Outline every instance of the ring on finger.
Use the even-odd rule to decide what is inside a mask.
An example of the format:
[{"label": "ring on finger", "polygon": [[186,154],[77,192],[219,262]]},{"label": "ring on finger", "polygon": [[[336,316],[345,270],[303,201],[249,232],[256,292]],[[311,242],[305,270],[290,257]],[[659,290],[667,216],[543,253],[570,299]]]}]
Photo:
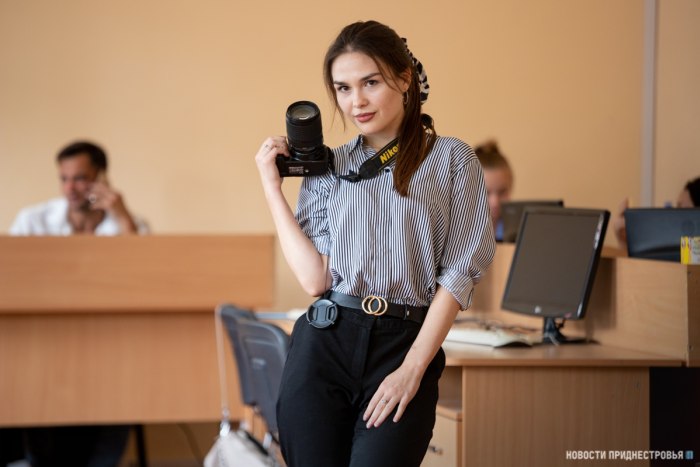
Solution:
[{"label": "ring on finger", "polygon": [[388,404],[388,400],[384,399],[383,398],[380,402],[384,405]]},{"label": "ring on finger", "polygon": [[97,199],[97,195],[92,193],[88,195],[88,199],[89,203],[93,204],[96,203]]}]

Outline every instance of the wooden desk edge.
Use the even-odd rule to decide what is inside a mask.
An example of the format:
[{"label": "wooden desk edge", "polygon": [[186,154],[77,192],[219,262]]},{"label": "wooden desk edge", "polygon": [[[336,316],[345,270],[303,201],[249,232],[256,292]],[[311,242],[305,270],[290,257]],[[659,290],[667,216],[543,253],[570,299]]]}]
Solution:
[{"label": "wooden desk edge", "polygon": [[[446,366],[491,367],[517,366],[524,367],[676,367],[683,367],[684,361],[675,357],[652,354],[621,348],[596,344],[571,345],[564,349],[560,349],[549,346],[517,347],[496,348],[467,344],[451,343],[443,346],[446,353]],[[543,355],[550,350],[553,355]],[[580,352],[584,355],[574,355]],[[563,351],[564,355],[558,353]]]}]

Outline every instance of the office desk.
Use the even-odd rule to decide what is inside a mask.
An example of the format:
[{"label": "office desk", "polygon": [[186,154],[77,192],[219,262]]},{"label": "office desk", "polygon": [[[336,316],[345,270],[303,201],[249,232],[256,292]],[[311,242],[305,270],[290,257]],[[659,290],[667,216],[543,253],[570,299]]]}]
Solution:
[{"label": "office desk", "polygon": [[[268,307],[272,304],[273,236],[160,236],[96,238],[98,237],[0,237],[0,427],[70,424],[191,422],[219,420],[221,414],[214,325],[214,307],[221,302],[231,302],[243,307]],[[233,419],[243,417],[237,385],[228,384]],[[229,376],[236,375],[231,352],[226,353]]]},{"label": "office desk", "polygon": [[[685,265],[677,263],[614,256],[601,257],[596,274],[585,318],[580,321],[567,321],[562,333],[574,336],[585,336],[606,345],[673,357],[682,360],[688,367],[700,367],[700,265]],[[471,309],[462,313],[463,317],[481,318],[536,328],[542,326],[542,319],[503,310],[500,306],[512,258],[515,248],[513,244],[499,244],[491,267],[482,281],[476,288]]]},{"label": "office desk", "polygon": [[[578,322],[568,321],[563,334],[574,336],[586,335],[600,344],[523,347],[494,349],[475,345],[445,343],[447,366],[440,384],[441,393],[433,447],[426,457],[425,466],[514,466],[526,465],[549,466],[591,465],[591,460],[566,460],[566,450],[604,451],[653,450],[649,413],[660,405],[650,392],[652,369],[665,368],[681,372],[700,366],[700,267],[612,256],[601,258],[585,320]],[[541,327],[542,320],[502,310],[500,305],[515,245],[499,244],[491,268],[476,289],[472,308],[461,317],[479,318],[530,327]],[[690,411],[683,422],[679,415],[672,426],[654,427],[656,431],[693,430],[697,420]],[[672,439],[668,448],[678,450],[695,447],[675,444]],[[646,466],[649,460],[623,464]]]},{"label": "office desk", "polygon": [[[432,447],[425,459],[424,466],[540,466],[577,465],[577,461],[566,459],[566,451],[649,450],[649,367],[681,367],[681,359],[594,344],[502,348],[498,349],[482,346],[446,342],[443,346],[447,356],[447,366],[440,382],[440,403]],[[626,462],[625,465],[650,465],[643,462]]]}]

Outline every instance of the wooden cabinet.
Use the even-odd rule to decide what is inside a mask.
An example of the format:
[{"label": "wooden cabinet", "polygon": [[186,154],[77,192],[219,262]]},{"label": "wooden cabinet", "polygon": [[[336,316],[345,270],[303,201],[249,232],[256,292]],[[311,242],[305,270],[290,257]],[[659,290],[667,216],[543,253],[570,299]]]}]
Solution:
[{"label": "wooden cabinet", "polygon": [[[644,451],[649,449],[649,367],[681,367],[681,359],[593,344],[577,346],[538,346],[531,348],[498,348],[445,342],[444,346],[447,365],[440,381],[440,392],[434,436],[423,466],[461,466],[498,467],[520,465],[546,466],[565,465],[587,465],[588,460],[568,459],[567,452],[602,450]],[[629,466],[649,466],[649,460],[630,461]]]},{"label": "wooden cabinet", "polygon": [[436,421],[431,442],[425,457],[422,463],[422,467],[457,467],[462,465],[461,454],[462,445],[461,441],[462,425],[462,414],[461,409],[453,404],[449,405],[439,404],[436,412]]}]

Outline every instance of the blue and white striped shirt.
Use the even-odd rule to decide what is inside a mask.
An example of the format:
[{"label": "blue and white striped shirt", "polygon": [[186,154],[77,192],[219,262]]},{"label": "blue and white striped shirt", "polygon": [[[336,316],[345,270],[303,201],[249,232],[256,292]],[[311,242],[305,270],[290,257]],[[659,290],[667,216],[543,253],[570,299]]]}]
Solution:
[{"label": "blue and white striped shirt", "polygon": [[[495,242],[481,166],[471,147],[456,138],[438,137],[433,149],[411,179],[408,198],[400,196],[393,187],[393,165],[385,169],[375,178],[354,183],[339,179],[335,174],[307,177],[303,181],[298,201],[296,217],[303,231],[311,240],[320,253],[328,256],[333,290],[360,297],[371,295],[381,296],[392,302],[417,306],[430,305],[439,284],[451,292],[464,310],[469,306],[474,285],[479,281],[492,261],[495,250]],[[334,150],[336,174],[347,174],[351,170],[358,172],[361,164],[375,153],[373,149],[363,148],[362,135]]]}]

